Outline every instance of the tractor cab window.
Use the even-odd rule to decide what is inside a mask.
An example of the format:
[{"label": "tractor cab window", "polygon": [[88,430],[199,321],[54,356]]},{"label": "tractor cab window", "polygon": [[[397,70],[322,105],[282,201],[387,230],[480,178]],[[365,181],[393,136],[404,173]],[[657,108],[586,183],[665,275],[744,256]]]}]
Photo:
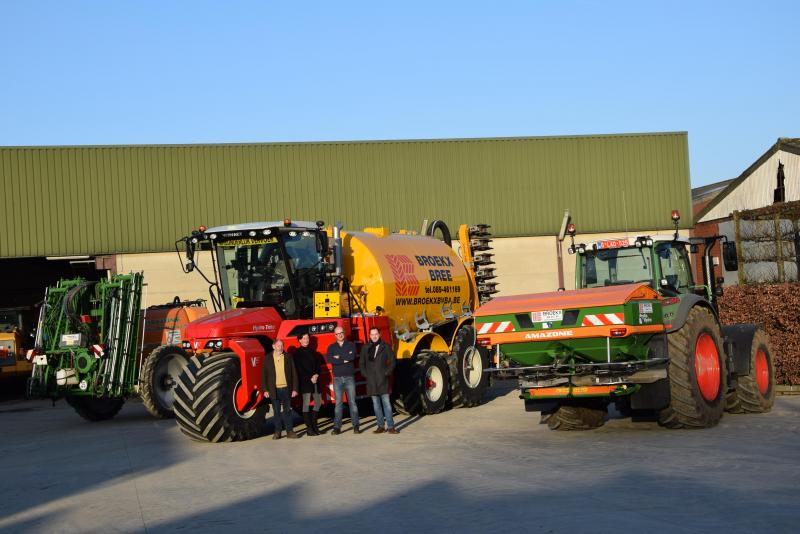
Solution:
[{"label": "tractor cab window", "polygon": [[272,306],[280,308],[287,315],[294,315],[296,307],[293,302],[291,289],[284,254],[279,241],[275,236],[263,239],[237,240],[219,243],[217,258],[226,307],[231,308],[239,307]]},{"label": "tractor cab window", "polygon": [[324,278],[324,266],[317,248],[318,238],[315,232],[309,231],[296,231],[292,230],[285,233],[284,238],[285,247],[289,262],[298,311],[302,317],[311,317],[313,310],[313,293],[322,289]]},{"label": "tractor cab window", "polygon": [[685,246],[681,243],[673,243],[665,242],[657,245],[655,250],[659,261],[661,272],[661,278],[666,280],[671,287],[681,293],[686,293],[690,292],[690,288],[693,284],[689,259]]},{"label": "tractor cab window", "polygon": [[317,248],[317,234],[312,231],[288,229],[281,229],[269,236],[237,239],[217,243],[217,261],[226,308],[249,307],[276,307],[287,317],[307,317],[313,310],[313,292],[322,289],[324,278],[324,267]]},{"label": "tractor cab window", "polygon": [[638,283],[651,283],[651,264],[649,255],[641,248],[623,248],[592,251],[587,252],[580,257],[580,287],[598,287]]}]

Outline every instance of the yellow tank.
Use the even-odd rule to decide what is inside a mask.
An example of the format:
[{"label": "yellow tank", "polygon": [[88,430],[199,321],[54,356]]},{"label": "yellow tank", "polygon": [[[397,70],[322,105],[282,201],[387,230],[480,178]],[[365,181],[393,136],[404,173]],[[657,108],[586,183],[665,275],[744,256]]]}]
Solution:
[{"label": "yellow tank", "polygon": [[441,241],[430,237],[401,233],[392,234],[386,228],[368,228],[361,232],[342,231],[343,251],[343,273],[351,282],[351,291],[357,297],[365,312],[389,316],[393,329],[401,331],[408,330],[412,332],[418,330],[417,318],[424,318],[430,325],[442,321],[450,314],[457,316],[463,315],[462,307],[473,310],[474,289],[464,264],[454,250]]}]

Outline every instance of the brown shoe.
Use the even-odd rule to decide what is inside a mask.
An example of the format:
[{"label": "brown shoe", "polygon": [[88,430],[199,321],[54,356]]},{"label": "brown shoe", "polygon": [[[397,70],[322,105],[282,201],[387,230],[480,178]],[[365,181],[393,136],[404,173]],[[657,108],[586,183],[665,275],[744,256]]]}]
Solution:
[{"label": "brown shoe", "polygon": [[288,431],[286,437],[289,439],[298,439],[300,436],[294,432],[292,431]]},{"label": "brown shoe", "polygon": [[382,427],[378,427],[377,429],[372,432],[375,434],[380,434],[386,432],[386,430]]},{"label": "brown shoe", "polygon": [[274,432],[272,436],[272,439],[275,440],[281,439],[281,436],[282,432]]},{"label": "brown shoe", "polygon": [[399,434],[399,431],[397,430],[393,427],[392,427],[387,430],[387,433],[392,434]]}]

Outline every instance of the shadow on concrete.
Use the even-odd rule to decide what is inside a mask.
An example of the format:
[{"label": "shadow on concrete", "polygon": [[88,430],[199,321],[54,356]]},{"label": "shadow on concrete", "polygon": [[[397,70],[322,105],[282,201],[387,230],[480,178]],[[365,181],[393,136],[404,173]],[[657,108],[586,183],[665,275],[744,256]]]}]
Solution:
[{"label": "shadow on concrete", "polygon": [[[205,509],[174,510],[174,520],[144,521],[147,532],[219,532],[223,529],[242,532],[471,532],[506,531],[513,527],[535,532],[615,532],[628,531],[651,532],[794,532],[796,508],[787,505],[788,495],[778,499],[770,493],[753,494],[734,488],[723,488],[679,477],[657,477],[632,470],[596,483],[574,483],[567,489],[555,489],[531,481],[528,485],[488,494],[479,487],[464,487],[440,478],[413,485],[401,493],[359,491],[357,480],[352,487],[329,488],[336,495],[324,503],[327,512],[320,508],[323,503],[312,501],[310,487],[297,483]],[[48,513],[30,519],[8,522],[6,528],[16,531],[33,531],[58,522],[58,516]],[[109,529],[114,524],[109,513]]]}]

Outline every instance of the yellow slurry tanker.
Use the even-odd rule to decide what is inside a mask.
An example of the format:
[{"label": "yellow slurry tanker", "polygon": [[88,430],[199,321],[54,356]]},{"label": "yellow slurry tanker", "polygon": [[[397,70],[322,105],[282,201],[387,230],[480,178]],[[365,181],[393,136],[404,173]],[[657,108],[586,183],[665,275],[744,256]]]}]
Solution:
[{"label": "yellow slurry tanker", "polygon": [[[249,439],[263,434],[267,404],[261,382],[263,360],[273,341],[280,338],[290,352],[297,344],[296,335],[308,332],[317,351],[323,354],[335,340],[333,330],[342,326],[347,338],[359,345],[367,342],[370,327],[378,327],[384,340],[390,340],[398,357],[393,394],[398,407],[412,413],[433,414],[451,405],[478,405],[489,380],[483,371],[489,361],[485,350],[476,348],[472,314],[477,302],[488,299],[495,288],[487,277],[489,235],[484,225],[460,229],[461,258],[451,246],[447,227],[436,220],[445,240],[407,232],[391,233],[387,228],[367,228],[362,231],[345,231],[338,225],[326,230],[322,222],[284,221],[241,224],[200,230],[181,240],[186,246],[187,271],[198,270],[194,253],[201,248],[211,251],[215,273],[210,277],[212,301],[222,310],[188,324],[183,344],[188,364],[177,380],[175,412],[180,429],[194,439],[214,442]],[[333,401],[332,376],[327,368],[319,378],[324,402]],[[363,384],[357,380],[357,394],[363,395]]]}]

